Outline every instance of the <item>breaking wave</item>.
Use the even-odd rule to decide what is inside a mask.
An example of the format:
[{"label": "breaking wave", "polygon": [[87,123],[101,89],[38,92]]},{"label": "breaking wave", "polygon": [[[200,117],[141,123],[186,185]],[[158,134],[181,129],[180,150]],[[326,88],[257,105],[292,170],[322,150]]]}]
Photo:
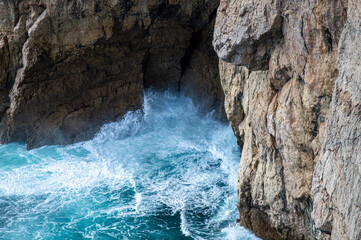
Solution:
[{"label": "breaking wave", "polygon": [[130,112],[121,120],[104,126],[93,140],[66,146],[48,146],[26,152],[25,144],[14,143],[0,146],[0,239],[233,239],[252,240],[257,238],[234,222],[238,215],[237,209],[236,180],[240,152],[231,128],[209,117],[199,116],[197,109],[189,98],[177,97],[167,93],[147,92],[143,110]]}]

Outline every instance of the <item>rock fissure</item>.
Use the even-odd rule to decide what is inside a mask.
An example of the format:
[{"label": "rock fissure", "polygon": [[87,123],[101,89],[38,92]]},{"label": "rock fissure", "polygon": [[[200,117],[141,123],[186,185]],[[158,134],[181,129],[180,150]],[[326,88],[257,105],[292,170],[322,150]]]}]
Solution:
[{"label": "rock fissure", "polygon": [[199,47],[197,43],[201,41],[202,30],[199,30],[201,31],[191,33],[191,37],[190,42],[188,47],[185,49],[184,54],[180,60],[181,73],[178,82],[178,91],[180,94],[181,90],[181,81],[183,76],[184,76],[187,69],[188,68],[189,68],[191,63],[190,63],[192,56],[193,52]]}]

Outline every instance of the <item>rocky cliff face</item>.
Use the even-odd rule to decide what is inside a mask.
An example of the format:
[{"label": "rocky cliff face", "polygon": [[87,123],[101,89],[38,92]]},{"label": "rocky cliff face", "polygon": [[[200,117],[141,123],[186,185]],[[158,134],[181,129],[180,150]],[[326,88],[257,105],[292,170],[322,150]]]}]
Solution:
[{"label": "rocky cliff face", "polygon": [[[126,111],[141,108],[143,90],[150,87],[158,89],[167,88],[190,95],[204,112],[214,109],[222,118],[224,94],[226,112],[243,151],[239,171],[238,186],[241,223],[265,239],[361,239],[361,225],[361,135],[360,61],[361,51],[361,4],[359,0],[304,0],[300,1],[282,0],[222,0],[215,18],[219,0],[130,0],[92,1],[34,0],[10,1],[0,0],[0,141],[4,143],[15,141],[26,141],[29,148],[50,144],[63,144],[91,138],[103,123],[119,119]],[[211,44],[212,36],[214,48],[221,59],[219,63]]]},{"label": "rocky cliff face", "polygon": [[361,239],[361,40],[361,1],[353,0],[348,3],[347,21],[342,33],[338,48],[338,63],[339,75],[336,81],[329,112],[327,117],[326,128],[322,142],[322,148],[319,160],[316,165],[313,177],[314,207],[313,216],[316,226],[326,232],[331,233],[332,239]]},{"label": "rocky cliff face", "polygon": [[360,151],[360,121],[361,115],[359,107],[360,55],[360,30],[361,2],[356,0],[318,1],[314,0],[304,1],[250,1],[222,0],[218,10],[214,36],[214,47],[220,58],[220,71],[222,84],[226,98],[226,112],[243,151],[240,164],[238,182],[240,219],[242,224],[251,229],[259,236],[266,239],[360,239],[361,205],[360,179],[361,173]]},{"label": "rocky cliff face", "polygon": [[[1,0],[0,6],[0,140],[3,144],[12,141],[26,141],[29,149],[46,144],[61,144],[84,140],[92,137],[103,123],[115,120],[123,115],[126,111],[140,108],[142,104],[142,92],[146,87],[162,88],[166,87],[176,91],[182,91],[193,97],[196,103],[199,97],[207,97],[200,107],[204,110],[217,109],[221,117],[223,106],[223,93],[220,86],[216,54],[210,54],[213,26],[218,0],[177,1],[161,0],[127,1],[114,0],[110,1],[85,1],[79,0],[69,1],[57,0],[53,1],[37,0],[9,1]],[[189,91],[189,86],[202,88],[196,93]],[[194,44],[195,40],[205,43],[201,45]]]}]

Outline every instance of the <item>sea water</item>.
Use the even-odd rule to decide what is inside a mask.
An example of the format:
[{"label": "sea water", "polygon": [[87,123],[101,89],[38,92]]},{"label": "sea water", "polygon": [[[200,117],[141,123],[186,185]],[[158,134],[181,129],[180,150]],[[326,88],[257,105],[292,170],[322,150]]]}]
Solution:
[{"label": "sea water", "polygon": [[248,240],[257,239],[250,232],[235,223],[238,215],[237,206],[236,181],[240,152],[230,126],[212,119],[211,113],[205,117],[200,115],[190,99],[165,93],[147,92],[145,97],[143,110],[130,112],[120,121],[104,125],[93,140],[66,146],[47,146],[27,152],[25,144],[15,143],[0,146],[0,239],[237,239]]}]

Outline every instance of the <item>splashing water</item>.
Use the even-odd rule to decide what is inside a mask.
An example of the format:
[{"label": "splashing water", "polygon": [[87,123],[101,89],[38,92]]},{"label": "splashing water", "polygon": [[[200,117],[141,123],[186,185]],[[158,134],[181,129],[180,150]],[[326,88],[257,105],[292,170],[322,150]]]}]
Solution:
[{"label": "splashing water", "polygon": [[129,112],[121,121],[105,125],[93,140],[66,146],[47,146],[27,152],[25,145],[16,143],[0,146],[0,239],[235,239],[252,240],[257,238],[234,222],[237,217],[236,178],[240,152],[231,128],[220,123],[209,117],[201,117],[190,99],[183,97],[175,97],[166,93],[149,93],[145,94],[145,102],[143,111]]}]

